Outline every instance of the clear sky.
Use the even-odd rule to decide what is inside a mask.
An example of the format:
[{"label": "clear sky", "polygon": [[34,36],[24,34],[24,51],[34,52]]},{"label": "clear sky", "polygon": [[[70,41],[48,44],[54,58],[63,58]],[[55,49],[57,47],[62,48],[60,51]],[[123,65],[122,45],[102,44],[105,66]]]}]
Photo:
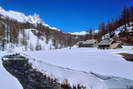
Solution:
[{"label": "clear sky", "polygon": [[121,11],[124,6],[133,6],[133,0],[0,0],[0,5],[6,9],[9,10],[14,10],[26,13],[27,14],[32,14],[36,13],[39,14],[42,19],[48,24],[52,26],[54,26],[61,29],[66,32],[77,32],[91,28],[98,28],[98,24],[101,22],[106,22],[110,19],[108,18],[115,18],[119,16]]}]

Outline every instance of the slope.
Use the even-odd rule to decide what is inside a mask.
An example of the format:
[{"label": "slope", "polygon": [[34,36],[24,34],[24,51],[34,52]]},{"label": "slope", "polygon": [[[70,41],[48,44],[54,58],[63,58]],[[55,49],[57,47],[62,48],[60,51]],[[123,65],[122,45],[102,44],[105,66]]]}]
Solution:
[{"label": "slope", "polygon": [[[0,60],[0,85],[0,89],[23,89],[21,85],[15,77],[14,77],[6,71],[6,70],[2,65],[2,61]],[[1,59],[2,55],[4,55],[4,53],[0,52],[0,59]]]}]

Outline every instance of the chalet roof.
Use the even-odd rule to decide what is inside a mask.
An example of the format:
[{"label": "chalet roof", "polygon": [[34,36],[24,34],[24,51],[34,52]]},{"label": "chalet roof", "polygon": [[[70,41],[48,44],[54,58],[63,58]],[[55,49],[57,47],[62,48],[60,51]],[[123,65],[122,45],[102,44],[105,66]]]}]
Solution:
[{"label": "chalet roof", "polygon": [[111,49],[121,48],[121,43],[119,42],[115,43],[114,43],[111,45],[110,46]]},{"label": "chalet roof", "polygon": [[96,42],[96,40],[92,39],[93,40],[89,40],[82,42],[85,44],[95,44]]},{"label": "chalet roof", "polygon": [[98,42],[94,39],[90,40],[82,41],[77,42],[77,45],[83,44],[84,45],[96,45],[96,42]]},{"label": "chalet roof", "polygon": [[86,44],[96,44],[97,41],[93,39],[92,40],[80,41],[76,44],[80,44],[78,43]]},{"label": "chalet roof", "polygon": [[105,39],[101,41],[98,45],[108,45],[112,44],[113,40],[114,39]]}]

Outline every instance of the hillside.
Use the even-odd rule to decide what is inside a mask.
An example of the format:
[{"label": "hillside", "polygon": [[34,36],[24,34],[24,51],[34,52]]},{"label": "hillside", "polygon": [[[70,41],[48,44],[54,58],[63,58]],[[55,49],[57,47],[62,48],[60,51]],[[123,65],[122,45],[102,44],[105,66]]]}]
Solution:
[{"label": "hillside", "polygon": [[133,38],[132,40],[133,34],[132,28],[133,28],[132,20],[129,22],[131,23],[127,22],[120,23],[122,20],[123,22],[124,17],[122,17],[117,21],[110,22],[110,24],[105,24],[107,25],[101,24],[99,30],[92,30],[77,32],[70,33],[66,33],[59,29],[55,27],[52,27],[45,23],[37,14],[31,15],[26,15],[23,13],[11,10],[7,11],[0,7],[0,41],[0,48],[1,50],[12,49],[17,49],[19,48],[21,50],[47,50],[65,48],[70,47],[70,48],[74,45],[79,41],[84,41],[90,39],[95,39],[99,41],[100,41],[102,40],[100,39],[109,34],[114,40],[120,41],[125,44],[128,45],[132,45],[133,43]]},{"label": "hillside", "polygon": [[123,9],[118,17],[114,19],[111,18],[107,23],[101,23],[99,26],[99,30],[98,37],[101,38],[103,37],[101,36],[104,36],[108,34],[109,36],[110,34],[110,37],[115,39],[116,40],[121,41],[123,44],[128,45],[133,45],[133,38],[132,40],[133,36],[133,7],[131,6],[132,7],[127,7],[123,8]]},{"label": "hillside", "polygon": [[119,27],[113,31],[109,32],[102,36],[102,40],[103,39],[107,37],[112,38],[116,41],[120,41],[123,43],[121,44],[128,45],[133,45],[133,23],[131,22],[129,26],[128,24],[125,28],[125,25],[123,25]]},{"label": "hillside", "polygon": [[49,49],[57,49],[66,47],[71,46],[77,42],[76,35],[73,35],[69,33],[65,33],[61,31],[61,30],[54,27],[52,27],[45,23],[39,16],[40,15],[30,15],[28,16],[20,12],[12,11],[8,11],[4,10],[1,6],[0,11],[0,29],[1,49],[3,50],[7,49],[20,48],[24,50],[39,50],[44,49],[42,50]]}]

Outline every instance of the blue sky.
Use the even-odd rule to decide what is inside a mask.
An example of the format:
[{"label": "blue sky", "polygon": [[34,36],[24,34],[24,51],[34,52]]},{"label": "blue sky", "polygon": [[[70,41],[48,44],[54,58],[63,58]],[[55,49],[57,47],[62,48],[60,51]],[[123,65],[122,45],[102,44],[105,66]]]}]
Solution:
[{"label": "blue sky", "polygon": [[124,6],[133,6],[133,0],[0,0],[0,5],[6,9],[9,10],[14,10],[26,13],[27,14],[32,14],[36,13],[39,14],[42,19],[48,24],[52,26],[54,26],[61,29],[66,32],[77,32],[91,28],[98,28],[98,24],[101,22],[106,22],[110,19],[108,18],[115,18],[119,16],[121,11]]}]

